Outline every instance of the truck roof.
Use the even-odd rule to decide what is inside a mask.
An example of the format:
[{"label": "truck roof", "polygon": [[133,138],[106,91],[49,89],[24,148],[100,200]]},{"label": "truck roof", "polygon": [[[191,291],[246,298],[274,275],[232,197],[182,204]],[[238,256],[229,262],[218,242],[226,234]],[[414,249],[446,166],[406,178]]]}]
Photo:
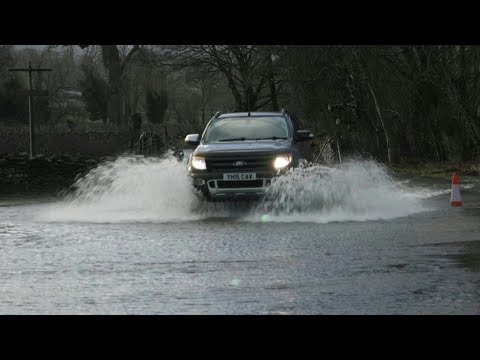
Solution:
[{"label": "truck roof", "polygon": [[251,116],[249,117],[262,116],[285,116],[280,112],[249,112],[251,113],[245,112],[237,112],[235,113],[228,113],[222,114],[217,118],[221,118],[240,117],[246,117]]}]

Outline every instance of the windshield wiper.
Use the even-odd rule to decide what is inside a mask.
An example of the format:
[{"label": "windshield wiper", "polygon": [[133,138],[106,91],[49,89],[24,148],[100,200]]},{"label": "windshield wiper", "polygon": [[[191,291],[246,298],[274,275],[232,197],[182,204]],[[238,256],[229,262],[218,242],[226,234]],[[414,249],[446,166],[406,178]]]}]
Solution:
[{"label": "windshield wiper", "polygon": [[236,138],[222,139],[217,141],[221,142],[236,141],[242,141],[249,140],[243,137],[241,138]]},{"label": "windshield wiper", "polygon": [[277,140],[281,139],[285,140],[289,138],[285,137],[279,137],[273,136],[273,137],[257,138],[252,140]]}]

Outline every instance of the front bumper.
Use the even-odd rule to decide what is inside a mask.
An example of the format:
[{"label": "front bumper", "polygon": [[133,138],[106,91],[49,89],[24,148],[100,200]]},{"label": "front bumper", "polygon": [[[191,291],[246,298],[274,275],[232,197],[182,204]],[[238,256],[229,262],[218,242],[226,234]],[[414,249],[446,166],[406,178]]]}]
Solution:
[{"label": "front bumper", "polygon": [[[263,171],[255,171],[256,175],[256,180],[232,181],[223,180],[223,172],[219,171],[215,172],[195,173],[190,173],[192,184],[195,189],[203,195],[206,199],[215,201],[228,199],[259,198],[263,197],[271,183],[271,179],[277,175],[275,173]],[[230,173],[233,171],[227,171]]]}]

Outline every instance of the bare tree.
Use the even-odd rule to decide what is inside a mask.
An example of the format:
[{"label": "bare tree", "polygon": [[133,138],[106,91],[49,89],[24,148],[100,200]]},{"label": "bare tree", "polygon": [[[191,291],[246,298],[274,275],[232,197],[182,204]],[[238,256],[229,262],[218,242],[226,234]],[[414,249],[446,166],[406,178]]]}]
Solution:
[{"label": "bare tree", "polygon": [[[139,49],[141,45],[133,45],[122,59],[118,45],[101,45],[103,63],[107,72],[108,82],[108,115],[109,121],[122,127],[126,127],[126,114],[122,110],[123,100],[122,81],[125,70],[134,55]],[[83,49],[91,45],[78,45]]]},{"label": "bare tree", "polygon": [[156,61],[160,64],[167,64],[177,69],[194,68],[206,74],[222,74],[224,77],[236,103],[236,111],[254,111],[262,108],[271,103],[274,109],[278,109],[276,83],[273,71],[272,54],[266,50],[269,48],[252,45],[189,45],[187,46],[170,46],[162,47],[158,53]]}]

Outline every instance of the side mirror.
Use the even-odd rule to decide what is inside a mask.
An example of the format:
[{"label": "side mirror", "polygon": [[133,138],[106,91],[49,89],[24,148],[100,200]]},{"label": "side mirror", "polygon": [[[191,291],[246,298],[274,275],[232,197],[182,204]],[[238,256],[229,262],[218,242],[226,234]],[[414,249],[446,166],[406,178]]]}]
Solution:
[{"label": "side mirror", "polygon": [[188,145],[195,146],[199,145],[200,141],[200,135],[198,134],[188,134],[185,139],[185,143]]},{"label": "side mirror", "polygon": [[298,130],[297,133],[297,142],[301,142],[309,140],[311,140],[314,138],[314,134],[311,131],[307,130]]}]

